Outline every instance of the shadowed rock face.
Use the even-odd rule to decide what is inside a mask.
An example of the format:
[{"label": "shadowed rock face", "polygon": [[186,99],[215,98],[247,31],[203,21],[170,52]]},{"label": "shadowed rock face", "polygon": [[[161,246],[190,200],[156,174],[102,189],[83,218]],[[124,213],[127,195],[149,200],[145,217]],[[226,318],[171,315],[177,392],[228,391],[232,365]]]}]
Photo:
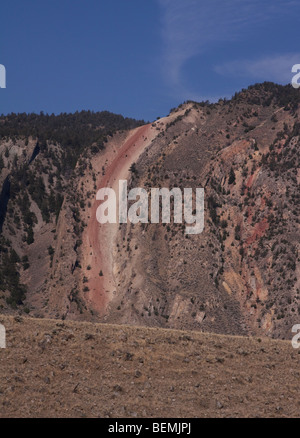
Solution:
[{"label": "shadowed rock face", "polygon": [[[172,111],[170,115],[139,131],[120,132],[111,137],[103,150],[96,152],[88,149],[79,157],[73,178],[62,178],[60,192],[64,197],[62,207],[48,219],[38,196],[29,192],[30,211],[34,214],[34,243],[23,242],[22,234],[26,233],[26,224],[19,225],[13,219],[13,213],[5,219],[2,234],[10,239],[12,246],[20,256],[28,255],[30,267],[25,270],[21,262],[16,262],[21,281],[29,286],[25,303],[35,315],[185,329],[191,329],[229,334],[259,334],[279,338],[290,338],[291,326],[299,321],[299,179],[299,93],[290,87],[262,84],[239,93],[230,101],[221,101],[214,105],[187,103]],[[95,201],[97,188],[106,178],[110,185],[123,178],[126,168],[129,188],[142,187],[149,190],[153,187],[205,188],[205,226],[202,234],[186,236],[184,224],[123,224],[108,232],[95,223],[94,215],[99,202]],[[31,164],[34,174],[42,175],[47,196],[51,196],[51,185],[57,184],[58,163],[62,155],[60,144],[49,146],[51,152],[47,156],[41,151]],[[0,177],[7,177],[8,159]],[[8,210],[16,205],[9,201]],[[21,143],[16,148],[26,149]]]},{"label": "shadowed rock face", "polygon": [[10,184],[9,177],[7,176],[4,181],[2,187],[2,189],[0,195],[0,232],[2,232],[3,223],[4,223],[6,215],[8,202],[10,197]]}]

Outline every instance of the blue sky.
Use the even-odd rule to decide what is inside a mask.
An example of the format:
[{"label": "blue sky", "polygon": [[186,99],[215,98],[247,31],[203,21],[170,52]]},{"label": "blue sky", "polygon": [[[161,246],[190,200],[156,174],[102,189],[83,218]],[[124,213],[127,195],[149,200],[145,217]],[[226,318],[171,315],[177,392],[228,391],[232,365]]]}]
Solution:
[{"label": "blue sky", "polygon": [[255,82],[272,81],[285,84],[292,80],[291,66],[300,63],[300,40],[299,35],[300,1],[275,0],[107,0],[1,0],[0,63],[5,66],[7,73],[7,89],[0,89],[0,113],[19,112],[72,112],[83,109],[112,111],[126,116],[151,120],[167,114],[170,109],[188,99],[215,101]]}]

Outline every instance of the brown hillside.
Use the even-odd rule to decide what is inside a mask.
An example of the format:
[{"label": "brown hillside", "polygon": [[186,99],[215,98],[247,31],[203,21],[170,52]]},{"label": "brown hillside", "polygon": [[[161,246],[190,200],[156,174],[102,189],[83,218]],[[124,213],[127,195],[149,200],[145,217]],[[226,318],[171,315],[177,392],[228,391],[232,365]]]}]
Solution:
[{"label": "brown hillside", "polygon": [[[1,140],[0,148],[3,164],[0,176],[2,207],[7,201],[7,208],[1,207],[2,231],[0,245],[1,304],[3,313],[30,312],[31,316],[204,331],[224,334],[265,336],[289,339],[291,327],[299,321],[300,266],[299,261],[299,113],[299,92],[291,88],[266,83],[252,87],[237,94],[229,101],[221,100],[216,104],[188,102],[171,112],[169,116],[133,130],[116,129],[101,143],[94,142],[84,148],[77,159],[74,171],[61,167],[69,158],[68,142],[44,140],[39,151],[33,138],[9,137]],[[110,225],[100,226],[95,219],[97,189],[107,185],[116,187],[119,179],[127,179],[130,187],[181,187],[205,187],[205,228],[202,234],[187,237],[184,232],[184,224]],[[101,127],[96,126],[90,135],[91,143]],[[82,132],[83,140],[89,128],[85,124]],[[84,120],[91,118],[93,114],[84,114]]]},{"label": "brown hillside", "polygon": [[298,389],[300,358],[297,350],[293,350],[290,342],[265,339],[235,337],[182,331],[107,325],[65,321],[1,316],[0,321],[5,325],[7,332],[7,348],[0,350],[0,417],[69,417],[124,418],[145,417],[185,418],[194,417],[299,417],[300,398]]}]

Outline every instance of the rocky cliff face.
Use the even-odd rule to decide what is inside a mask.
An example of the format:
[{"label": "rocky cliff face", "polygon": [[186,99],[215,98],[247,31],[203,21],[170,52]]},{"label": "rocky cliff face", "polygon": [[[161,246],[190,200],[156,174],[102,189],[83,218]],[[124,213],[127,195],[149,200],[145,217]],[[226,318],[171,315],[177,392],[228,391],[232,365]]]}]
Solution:
[{"label": "rocky cliff face", "polygon": [[[75,271],[81,267],[78,255],[83,230],[86,225],[81,217],[92,193],[85,191],[83,196],[78,189],[78,180],[89,170],[88,162],[92,162],[97,153],[105,149],[105,144],[117,130],[128,129],[138,126],[142,123],[106,112],[95,113],[83,112],[70,115],[63,114],[59,116],[14,114],[0,117],[0,306],[3,313],[25,312],[38,317],[77,318],[89,319],[91,312],[81,297]],[[88,174],[94,195],[96,187],[96,175]]]},{"label": "rocky cliff face", "polygon": [[[64,176],[58,179],[57,163],[63,151],[62,145],[47,143],[48,159],[37,156],[36,142],[31,139],[27,145],[19,139],[15,145],[16,153],[11,152],[10,139],[2,140],[0,152],[2,156],[0,224],[2,223],[2,266],[12,261],[20,275],[18,287],[27,286],[26,298],[15,303],[18,310],[26,308],[34,315],[189,329],[244,335],[260,334],[278,338],[290,337],[292,324],[299,323],[299,189],[299,92],[289,87],[261,84],[242,91],[229,101],[222,100],[215,104],[189,102],[172,111],[169,116],[141,129],[120,132],[109,139],[104,148],[97,151],[86,148],[79,158],[71,178]],[[202,234],[186,236],[183,224],[123,224],[110,231],[95,223],[95,211],[100,202],[95,200],[96,191],[105,183],[112,186],[125,176],[130,187],[168,187],[192,188],[205,187],[205,226]],[[43,197],[27,190],[16,195],[19,203],[26,197],[19,213],[8,192],[13,193],[11,170],[21,160],[26,162],[37,185],[43,181],[47,190],[60,182],[60,188],[47,192],[47,199],[53,199],[54,211],[47,220]],[[3,288],[2,311],[11,311],[8,299],[10,284],[6,282]],[[34,243],[30,238],[30,217],[33,223]],[[50,174],[54,181],[48,184]]]}]

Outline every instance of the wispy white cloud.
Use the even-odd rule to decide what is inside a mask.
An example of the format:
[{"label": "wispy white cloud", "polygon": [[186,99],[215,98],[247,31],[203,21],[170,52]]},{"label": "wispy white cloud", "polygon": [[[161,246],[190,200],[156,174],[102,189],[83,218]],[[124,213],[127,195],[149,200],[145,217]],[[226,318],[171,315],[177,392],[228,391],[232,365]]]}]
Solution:
[{"label": "wispy white cloud", "polygon": [[[299,1],[274,0],[171,0],[157,0],[161,8],[162,14],[162,36],[163,44],[161,65],[164,77],[173,91],[180,98],[193,95],[193,91],[189,90],[189,86],[185,82],[182,71],[184,66],[189,59],[213,49],[222,42],[232,42],[250,35],[254,27],[257,29],[267,21],[281,14],[287,13],[292,8],[299,5]],[[231,68],[228,63],[227,72]]]},{"label": "wispy white cloud", "polygon": [[289,54],[269,56],[255,60],[237,60],[219,65],[215,66],[214,70],[219,74],[226,76],[237,77],[247,77],[259,80],[263,80],[272,81],[280,83],[286,83],[290,82],[292,76],[291,71],[292,65],[300,63],[300,52],[297,54]]}]

